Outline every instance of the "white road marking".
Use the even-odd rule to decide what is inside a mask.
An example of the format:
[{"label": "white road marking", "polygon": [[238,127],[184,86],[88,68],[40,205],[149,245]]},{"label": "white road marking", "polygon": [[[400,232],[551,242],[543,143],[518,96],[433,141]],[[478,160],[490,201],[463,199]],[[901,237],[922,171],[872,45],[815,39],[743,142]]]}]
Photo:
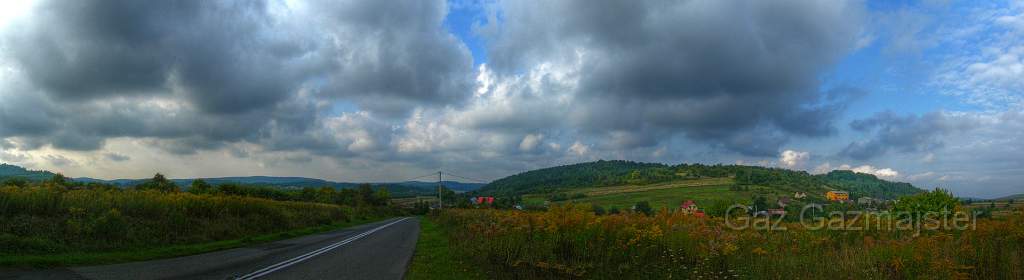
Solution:
[{"label": "white road marking", "polygon": [[359,234],[344,240],[329,245],[307,253],[293,258],[264,268],[242,276],[237,278],[239,280],[246,280],[259,278],[275,271],[288,267],[324,253],[336,248],[352,242],[380,230],[399,222],[405,221],[409,217],[406,217]]}]

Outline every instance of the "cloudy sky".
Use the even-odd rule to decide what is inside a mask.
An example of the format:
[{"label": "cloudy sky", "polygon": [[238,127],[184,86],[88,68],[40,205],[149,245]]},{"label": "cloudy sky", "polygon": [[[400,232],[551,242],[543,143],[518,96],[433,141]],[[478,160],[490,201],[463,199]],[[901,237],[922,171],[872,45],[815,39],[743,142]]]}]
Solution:
[{"label": "cloudy sky", "polygon": [[3,1],[0,5],[0,161],[79,177],[140,178],[161,171],[173,177],[260,175],[304,176],[345,181],[398,181],[440,169],[487,180],[537,168],[601,159],[778,166],[818,173],[836,169],[851,169],[929,188],[945,187],[960,195],[987,197],[1024,192],[1024,76],[1024,2],[1018,1],[650,1],[330,1],[326,0],[208,1]]}]

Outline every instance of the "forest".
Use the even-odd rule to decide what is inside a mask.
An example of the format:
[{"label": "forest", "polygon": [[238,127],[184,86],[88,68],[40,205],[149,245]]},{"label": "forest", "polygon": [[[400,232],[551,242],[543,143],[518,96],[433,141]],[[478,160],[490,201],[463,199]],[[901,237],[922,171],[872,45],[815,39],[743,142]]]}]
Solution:
[{"label": "forest", "polygon": [[554,193],[566,189],[622,185],[640,185],[679,180],[711,178],[734,177],[738,186],[761,186],[789,191],[822,192],[833,189],[849,191],[853,197],[870,197],[884,199],[889,199],[923,192],[924,191],[908,183],[889,182],[872,175],[843,170],[836,170],[825,174],[813,175],[803,171],[754,166],[732,165],[681,164],[673,166],[655,163],[641,163],[629,161],[603,161],[598,161],[541,169],[517,174],[494,181],[475,192],[484,195],[519,195],[535,193]]}]

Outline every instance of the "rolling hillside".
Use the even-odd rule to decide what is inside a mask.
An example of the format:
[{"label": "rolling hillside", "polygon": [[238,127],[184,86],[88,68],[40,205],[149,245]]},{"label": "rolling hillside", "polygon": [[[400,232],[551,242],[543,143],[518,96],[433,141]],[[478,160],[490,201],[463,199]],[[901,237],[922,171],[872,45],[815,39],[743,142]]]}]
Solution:
[{"label": "rolling hillside", "polygon": [[474,193],[488,195],[532,195],[561,193],[576,194],[582,190],[602,187],[621,186],[640,186],[663,183],[678,182],[674,185],[685,185],[687,181],[721,178],[729,178],[728,182],[721,181],[715,186],[747,190],[754,189],[779,193],[805,192],[809,194],[820,194],[830,190],[839,190],[850,191],[852,198],[869,197],[889,199],[924,191],[907,183],[889,182],[871,175],[837,170],[827,174],[815,175],[802,171],[752,166],[685,164],[671,166],[662,164],[644,163],[625,161],[598,161],[541,169],[518,174],[494,181]]},{"label": "rolling hillside", "polygon": [[52,178],[55,174],[48,171],[39,171],[29,170],[25,168],[18,166],[6,164],[0,164],[0,180],[4,180],[10,178],[21,178],[29,180],[36,181],[48,179]]}]

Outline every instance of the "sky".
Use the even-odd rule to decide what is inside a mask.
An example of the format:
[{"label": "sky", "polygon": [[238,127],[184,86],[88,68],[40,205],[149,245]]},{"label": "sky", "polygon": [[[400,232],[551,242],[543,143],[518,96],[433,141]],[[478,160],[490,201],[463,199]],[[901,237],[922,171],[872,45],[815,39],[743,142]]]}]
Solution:
[{"label": "sky", "polygon": [[160,172],[176,178],[260,175],[311,177],[342,181],[398,181],[441,170],[487,181],[533,169],[603,159],[668,163],[742,164],[788,168],[817,174],[844,168],[926,188],[946,188],[958,195],[987,198],[1024,192],[1024,22],[1024,1],[740,1],[706,0],[670,1],[338,1],[316,0],[216,1],[38,1],[0,1],[0,162],[60,172],[72,177],[141,178]]}]

